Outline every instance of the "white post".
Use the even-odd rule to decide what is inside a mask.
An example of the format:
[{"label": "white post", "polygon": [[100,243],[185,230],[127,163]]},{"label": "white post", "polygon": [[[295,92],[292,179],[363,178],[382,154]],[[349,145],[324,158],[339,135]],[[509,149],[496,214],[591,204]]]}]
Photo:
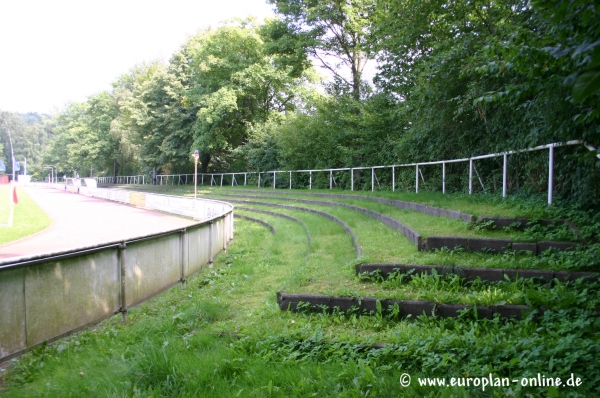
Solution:
[{"label": "white post", "polygon": [[506,197],[507,193],[507,156],[506,152],[503,156],[503,185],[502,196],[503,198]]},{"label": "white post", "polygon": [[197,168],[199,156],[199,152],[196,150],[193,155],[194,159],[195,168],[194,169],[194,216],[197,217],[197,200],[196,202],[197,196]]},{"label": "white post", "polygon": [[353,173],[353,169],[351,169],[351,191],[353,191],[354,185]]},{"label": "white post", "polygon": [[258,182],[258,187],[260,187],[261,174],[259,171]]},{"label": "white post", "polygon": [[419,167],[417,163],[416,168],[416,179],[415,188],[415,192],[418,193],[419,185],[418,176],[419,178]]},{"label": "white post", "polygon": [[224,174],[221,174],[220,186],[222,187],[223,183],[223,180]]},{"label": "white post", "polygon": [[446,169],[445,162],[443,162],[442,165],[443,166],[442,173],[442,184],[443,192],[445,195],[445,187]]},{"label": "white post", "polygon": [[469,159],[469,195],[473,194],[472,193],[472,183],[473,165],[473,160],[471,159]]},{"label": "white post", "polygon": [[395,166],[392,166],[392,191],[395,192]]},{"label": "white post", "polygon": [[309,174],[309,188],[311,191],[312,187],[312,171],[310,171]]},{"label": "white post", "polygon": [[244,186],[246,186],[247,182],[247,173],[244,173]]},{"label": "white post", "polygon": [[548,204],[550,205],[552,204],[553,194],[553,182],[554,154],[554,146],[550,146],[549,149],[549,163],[548,190]]},{"label": "white post", "polygon": [[273,181],[273,189],[276,189],[276,172],[274,172]]},{"label": "white post", "polygon": [[374,192],[374,168],[372,168],[371,178],[372,180],[372,192]]},{"label": "white post", "polygon": [[289,177],[289,188],[291,191],[292,187],[292,173],[290,170]]},{"label": "white post", "polygon": [[332,189],[332,170],[330,170],[330,189]]}]

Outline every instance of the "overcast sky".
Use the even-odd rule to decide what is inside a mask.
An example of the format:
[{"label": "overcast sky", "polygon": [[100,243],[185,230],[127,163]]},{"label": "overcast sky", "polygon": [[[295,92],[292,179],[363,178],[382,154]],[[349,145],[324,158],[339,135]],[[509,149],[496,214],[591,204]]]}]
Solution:
[{"label": "overcast sky", "polygon": [[101,0],[1,0],[0,8],[0,111],[52,113],[62,110],[68,102],[85,101],[87,97],[104,90],[110,90],[112,81],[138,64],[159,59],[165,61],[191,36],[201,29],[235,17],[255,16],[260,19],[274,15],[271,6],[264,0]]}]

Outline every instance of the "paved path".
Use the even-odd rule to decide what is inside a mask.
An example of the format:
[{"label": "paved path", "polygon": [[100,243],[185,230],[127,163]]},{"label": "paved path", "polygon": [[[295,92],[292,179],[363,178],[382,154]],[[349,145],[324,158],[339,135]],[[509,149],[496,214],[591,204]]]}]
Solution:
[{"label": "paved path", "polygon": [[185,218],[137,208],[104,200],[48,188],[35,188],[29,187],[24,189],[27,193],[48,215],[52,220],[51,226],[42,232],[19,241],[0,246],[0,258],[4,261],[10,257],[30,256],[38,254],[62,251],[116,241],[188,226],[198,222]]}]

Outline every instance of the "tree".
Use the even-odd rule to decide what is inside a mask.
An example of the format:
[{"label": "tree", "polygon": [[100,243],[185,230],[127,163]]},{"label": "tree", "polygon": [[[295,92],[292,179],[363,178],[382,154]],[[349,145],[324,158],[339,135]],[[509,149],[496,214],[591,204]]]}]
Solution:
[{"label": "tree", "polygon": [[[582,69],[593,66],[590,57],[599,33],[596,7],[590,0],[528,1],[519,0],[485,1],[460,0],[455,2],[404,0],[380,0],[375,27],[376,44],[381,68],[376,83],[386,91],[394,94],[407,109],[410,126],[399,142],[398,149],[402,161],[456,158],[500,150],[517,149],[563,140],[582,139],[597,143],[597,97],[591,96],[581,104],[573,102],[571,86]],[[577,158],[571,154],[563,157],[555,186],[559,191],[592,197],[594,172],[581,179]],[[510,183],[517,187],[520,180],[541,173],[544,159],[516,168]],[[493,182],[495,165],[490,165],[489,170],[478,170]],[[547,188],[540,182],[535,188],[542,191]]]},{"label": "tree", "polygon": [[12,173],[11,148],[9,144],[8,133],[8,128],[10,130],[15,158],[19,161],[22,166],[21,173],[25,171],[23,161],[27,159],[27,173],[36,177],[41,177],[42,170],[42,157],[52,133],[48,126],[48,116],[35,113],[21,114],[6,112],[0,112],[0,156],[7,167],[7,173]]},{"label": "tree", "polygon": [[190,40],[192,79],[186,101],[189,107],[197,107],[193,147],[200,150],[201,171],[206,172],[211,163],[220,169],[246,166],[242,163],[238,166],[230,164],[235,160],[232,155],[234,150],[247,142],[249,128],[254,124],[267,122],[272,114],[291,111],[296,107],[295,101],[300,85],[306,81],[304,74],[298,71],[304,67],[301,63],[294,66],[287,64],[275,55],[269,54],[259,30],[252,20],[247,20],[223,26],[214,31],[207,31]]},{"label": "tree", "polygon": [[184,106],[183,81],[175,72],[182,64],[177,61],[184,57],[178,52],[167,66],[157,63],[135,67],[129,74],[123,75],[114,85],[114,94],[117,98],[120,110],[119,117],[113,121],[112,128],[121,132],[131,150],[138,152],[140,167],[147,171],[155,167],[166,173],[188,172],[189,162],[189,147],[192,140],[192,127],[196,118],[193,111]]},{"label": "tree", "polygon": [[[296,35],[308,53],[317,60],[340,81],[351,87],[352,96],[357,101],[361,99],[361,84],[363,70],[371,54],[373,13],[378,0],[268,0],[270,4],[275,5],[278,12],[284,16],[288,32],[284,37]],[[340,69],[343,64],[350,77]]]}]

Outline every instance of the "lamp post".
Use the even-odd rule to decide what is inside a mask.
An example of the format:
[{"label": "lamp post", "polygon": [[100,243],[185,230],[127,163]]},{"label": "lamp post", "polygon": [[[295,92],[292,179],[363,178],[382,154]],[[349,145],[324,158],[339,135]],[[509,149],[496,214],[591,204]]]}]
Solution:
[{"label": "lamp post", "polygon": [[197,187],[197,168],[199,156],[199,152],[196,148],[196,151],[195,149],[193,155],[195,162],[194,182],[194,208],[196,214],[196,207]]},{"label": "lamp post", "polygon": [[15,161],[12,143],[12,139],[11,137],[10,130],[6,121],[4,123],[7,130],[8,135],[10,144],[11,152],[11,159],[12,181],[13,185],[15,182]]},{"label": "lamp post", "polygon": [[51,169],[51,173],[50,182],[52,185],[54,182],[54,167],[52,166],[47,165],[42,168],[46,169],[50,168]]}]

